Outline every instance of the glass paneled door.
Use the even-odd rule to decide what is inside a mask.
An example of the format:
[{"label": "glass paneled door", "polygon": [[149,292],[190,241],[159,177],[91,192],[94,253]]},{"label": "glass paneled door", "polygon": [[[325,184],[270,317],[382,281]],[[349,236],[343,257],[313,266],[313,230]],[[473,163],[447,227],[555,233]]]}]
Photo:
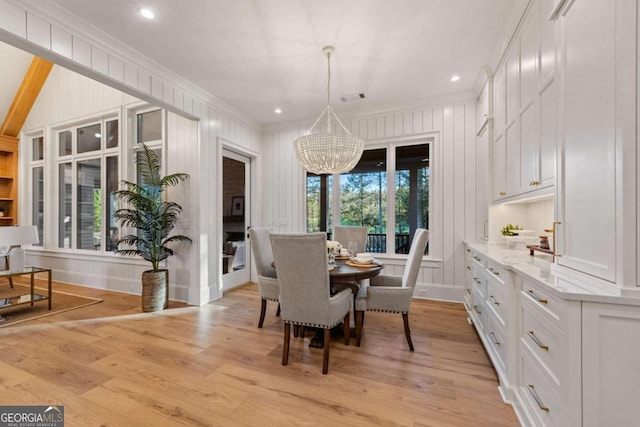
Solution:
[{"label": "glass paneled door", "polygon": [[231,151],[223,150],[222,187],[223,198],[222,202],[223,246],[221,250],[221,255],[224,290],[249,282],[251,266],[250,253],[250,242],[247,238],[247,232],[250,222],[250,182],[251,159]]}]

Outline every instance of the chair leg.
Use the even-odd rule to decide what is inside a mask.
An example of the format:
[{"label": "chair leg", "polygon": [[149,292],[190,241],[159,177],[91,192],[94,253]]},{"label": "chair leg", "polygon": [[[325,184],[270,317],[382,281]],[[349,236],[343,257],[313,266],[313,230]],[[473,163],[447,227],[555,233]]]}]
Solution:
[{"label": "chair leg", "polygon": [[414,347],[411,338],[408,319],[408,313],[404,313],[402,314],[404,323],[405,334],[409,347],[412,352],[414,351]]},{"label": "chair leg", "polygon": [[295,338],[298,338],[299,334],[299,325],[294,325],[293,328],[293,333]]},{"label": "chair leg", "polygon": [[281,309],[279,301],[278,304],[276,313],[276,317],[279,317],[281,313]]},{"label": "chair leg", "polygon": [[11,277],[8,278],[8,279],[10,286],[10,288],[14,288],[13,281]]},{"label": "chair leg", "polygon": [[362,329],[364,318],[364,311],[357,311],[355,312],[356,320],[356,346],[360,347],[361,341]]},{"label": "chair leg", "polygon": [[266,299],[261,299],[261,309],[259,321],[258,328],[262,328],[265,316],[267,303]]},{"label": "chair leg", "polygon": [[344,323],[344,327],[345,345],[349,346],[350,342],[350,312],[346,312],[348,313],[345,315],[343,323]]},{"label": "chair leg", "polygon": [[284,341],[283,346],[282,365],[285,366],[288,364],[289,349],[290,339],[290,323],[285,323],[284,326]]},{"label": "chair leg", "polygon": [[326,375],[328,372],[329,355],[330,343],[330,328],[325,328],[324,331],[324,345],[323,362],[322,373]]}]

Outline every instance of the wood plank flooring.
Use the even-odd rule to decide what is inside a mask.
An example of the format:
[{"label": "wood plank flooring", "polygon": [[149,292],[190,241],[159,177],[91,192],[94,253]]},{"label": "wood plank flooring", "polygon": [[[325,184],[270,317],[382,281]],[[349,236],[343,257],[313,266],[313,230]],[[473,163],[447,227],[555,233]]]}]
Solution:
[{"label": "wood plank flooring", "polygon": [[308,348],[309,334],[304,340],[291,337],[289,366],[281,366],[283,322],[275,316],[276,305],[270,302],[263,329],[257,329],[260,301],[255,284],[226,294],[221,300],[198,308],[172,302],[172,309],[157,313],[139,313],[140,297],[57,284],[53,288],[106,299],[103,303],[0,330],[0,405],[65,405],[66,426],[325,426],[341,425],[358,426],[518,426],[517,419],[511,407],[500,400],[496,375],[461,304],[415,300],[409,317],[416,352],[408,351],[400,315],[367,312],[362,347],[346,346],[338,339],[332,340],[328,376],[321,375],[322,350]]}]

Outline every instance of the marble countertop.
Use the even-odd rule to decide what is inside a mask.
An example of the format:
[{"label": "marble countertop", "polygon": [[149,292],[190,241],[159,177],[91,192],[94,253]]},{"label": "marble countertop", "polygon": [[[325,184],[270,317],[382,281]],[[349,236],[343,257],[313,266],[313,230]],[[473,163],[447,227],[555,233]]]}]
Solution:
[{"label": "marble countertop", "polygon": [[620,288],[612,284],[577,273],[568,272],[554,264],[552,256],[539,253],[533,256],[529,255],[529,251],[525,249],[510,249],[499,243],[473,242],[464,242],[467,246],[485,256],[505,269],[510,270],[524,279],[540,285],[557,297],[568,300],[587,301],[604,303],[621,304],[640,306],[640,298],[622,295]]}]

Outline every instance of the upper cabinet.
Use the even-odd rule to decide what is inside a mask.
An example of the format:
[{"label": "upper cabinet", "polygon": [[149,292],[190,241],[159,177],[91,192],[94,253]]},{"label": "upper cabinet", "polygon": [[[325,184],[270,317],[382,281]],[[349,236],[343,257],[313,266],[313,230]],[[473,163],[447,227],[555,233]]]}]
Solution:
[{"label": "upper cabinet", "polygon": [[489,77],[483,88],[477,102],[477,121],[480,125],[477,135],[476,142],[476,189],[477,199],[476,203],[477,219],[477,239],[488,240],[489,196],[489,138],[493,131],[493,120],[491,120],[490,95],[492,91],[492,81]]},{"label": "upper cabinet", "polygon": [[557,14],[561,32],[561,42],[558,49],[562,92],[559,118],[561,122],[560,153],[561,182],[557,192],[557,219],[560,223],[558,241],[559,264],[623,286],[635,286],[636,222],[636,201],[637,45],[636,22],[638,5],[636,0],[580,0],[566,2]]},{"label": "upper cabinet", "polygon": [[555,69],[554,26],[546,20],[553,0],[534,0],[531,5],[512,43],[495,75],[494,107],[495,111],[495,135],[493,143],[494,200],[517,196],[534,191],[552,187],[555,183],[555,150],[557,139],[557,126],[555,118],[557,113],[554,79]]}]

